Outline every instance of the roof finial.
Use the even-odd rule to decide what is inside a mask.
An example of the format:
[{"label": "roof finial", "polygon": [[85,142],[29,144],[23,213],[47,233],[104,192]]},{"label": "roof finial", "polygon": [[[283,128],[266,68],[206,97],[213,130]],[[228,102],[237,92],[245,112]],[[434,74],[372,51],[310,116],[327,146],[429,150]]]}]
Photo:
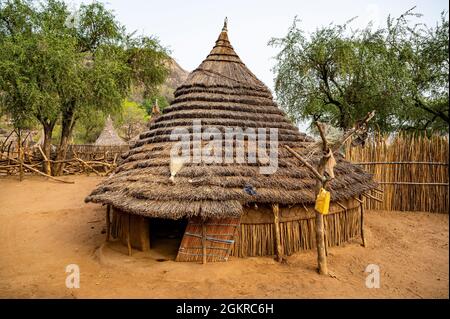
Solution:
[{"label": "roof finial", "polygon": [[224,20],[224,25],[222,31],[223,32],[227,32],[227,24],[228,20],[226,16]]},{"label": "roof finial", "polygon": [[156,98],[155,101],[155,103],[152,108],[152,116],[159,116],[161,113],[158,103],[158,98]]}]

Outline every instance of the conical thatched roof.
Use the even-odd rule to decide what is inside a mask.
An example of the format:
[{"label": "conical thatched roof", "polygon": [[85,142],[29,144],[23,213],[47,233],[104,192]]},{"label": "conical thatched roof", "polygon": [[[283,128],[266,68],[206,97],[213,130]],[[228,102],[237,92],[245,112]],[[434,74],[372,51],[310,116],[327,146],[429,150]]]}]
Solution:
[{"label": "conical thatched roof", "polygon": [[110,116],[111,115],[108,115],[104,128],[100,135],[95,142],[94,145],[109,146],[127,145],[127,144],[117,133],[113,125],[113,122]]},{"label": "conical thatched roof", "polygon": [[[230,44],[225,26],[211,52],[201,64],[175,92],[175,99],[171,104],[140,138],[131,150],[124,155],[123,161],[114,173],[93,191],[85,200],[110,204],[119,209],[135,214],[176,219],[185,216],[222,217],[239,216],[243,211],[243,205],[249,203],[312,204],[315,200],[315,179],[311,172],[294,158],[282,146],[286,144],[303,154],[313,140],[299,131],[276,105],[268,88],[254,76],[237,55]],[[177,141],[171,141],[170,134],[174,128],[184,128],[189,131],[192,139],[192,120],[201,119],[202,129],[213,127],[219,129],[223,133],[226,128],[234,127],[247,128],[277,128],[279,144],[278,169],[275,174],[267,175],[261,174],[259,168],[262,164],[238,163],[224,164],[186,163],[177,174],[173,184],[170,180],[170,149]],[[347,199],[374,187],[371,176],[358,167],[347,162],[341,158],[337,158],[338,163],[335,169],[336,179],[330,183],[333,200]],[[248,185],[257,192],[253,195],[248,190]]]}]

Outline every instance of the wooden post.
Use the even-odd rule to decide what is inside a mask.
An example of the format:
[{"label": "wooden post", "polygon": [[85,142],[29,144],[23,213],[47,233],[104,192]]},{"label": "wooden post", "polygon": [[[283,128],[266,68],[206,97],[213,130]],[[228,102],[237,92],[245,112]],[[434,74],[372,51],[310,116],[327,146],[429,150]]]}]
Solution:
[{"label": "wooden post", "polygon": [[202,219],[202,263],[205,264],[207,263],[207,257],[206,240],[206,227],[204,222]]},{"label": "wooden post", "polygon": [[323,217],[324,231],[324,241],[325,255],[328,256],[328,247],[327,230],[327,224],[325,218],[326,217]]},{"label": "wooden post", "polygon": [[19,180],[22,181],[23,179],[24,170],[23,169],[23,160],[21,142],[21,130],[19,130],[18,135],[18,151],[19,169]]},{"label": "wooden post", "polygon": [[365,247],[366,247],[366,242],[364,234],[364,203],[362,200],[362,195],[359,195],[360,205],[360,211],[361,215],[360,220],[360,228],[362,242],[362,246]]},{"label": "wooden post", "polygon": [[[322,157],[319,162],[318,169],[315,168],[287,145],[283,146],[298,159],[314,174],[317,179],[316,186],[316,194],[319,194],[320,189],[322,188],[326,189],[327,183],[334,177],[333,169],[331,166],[331,172],[333,174],[328,177],[325,176],[325,167],[332,154],[335,152],[348,140],[357,132],[366,132],[368,127],[367,124],[373,117],[375,115],[375,111],[373,111],[368,113],[364,119],[356,123],[353,128],[347,131],[342,138],[331,147],[329,145],[326,136],[325,129],[320,122],[315,122],[322,140]],[[324,222],[324,216],[320,213],[316,211],[315,227],[316,235],[316,245],[317,245],[319,273],[327,275],[328,273],[325,241]],[[367,194],[362,194],[368,197],[373,197],[373,199],[378,200],[379,199]]]},{"label": "wooden post", "polygon": [[131,216],[128,212],[128,224],[127,235],[127,239],[128,253],[130,257],[132,255],[132,251],[130,239],[131,222]]},{"label": "wooden post", "polygon": [[272,206],[274,218],[274,224],[275,244],[276,260],[279,262],[283,261],[283,248],[281,244],[280,226],[279,221],[279,204],[273,204]]},{"label": "wooden post", "polygon": [[149,220],[146,218],[142,216],[136,216],[137,222],[137,227],[138,234],[139,248],[143,251],[148,251],[150,248],[150,241],[149,224]]},{"label": "wooden post", "polygon": [[[316,235],[316,241],[318,257],[318,270],[320,274],[327,275],[328,273],[326,248],[325,247],[325,242],[324,219],[324,215],[316,211],[315,227]],[[318,171],[321,176],[324,176],[326,159],[322,158],[319,163]],[[316,185],[316,195],[319,194],[320,189],[326,187],[326,183],[322,180],[317,180]],[[325,144],[324,147],[328,147]]]},{"label": "wooden post", "polygon": [[[324,226],[323,215],[315,210],[315,220],[316,242],[318,258],[318,268],[320,274],[328,274],[326,255],[325,249],[324,236]],[[317,179],[316,186],[316,196],[322,187],[325,188],[328,181],[328,179],[324,177],[325,165],[327,158],[323,156],[320,160],[318,169],[315,168],[304,159],[297,153],[287,145],[284,145],[285,148],[298,159],[315,175]],[[327,147],[326,140],[323,140],[324,144],[324,150],[329,148]],[[318,127],[320,132],[322,129],[320,124]],[[323,134],[321,131],[321,135]]]},{"label": "wooden post", "polygon": [[318,257],[319,273],[324,275],[328,274],[327,261],[325,249],[324,237],[323,216],[321,213],[316,212],[315,228],[316,232],[316,238]]},{"label": "wooden post", "polygon": [[51,167],[49,159],[47,157],[43,151],[40,145],[38,145],[38,148],[41,154],[42,155],[45,162],[46,171],[45,172],[46,174],[51,175]]},{"label": "wooden post", "polygon": [[24,161],[23,155],[23,151],[21,147],[19,149],[19,156],[20,164],[19,171],[20,177],[20,181],[22,181],[24,176],[24,166],[23,159]]},{"label": "wooden post", "polygon": [[106,241],[107,243],[110,239],[110,231],[111,227],[110,214],[111,206],[109,205],[107,205],[106,212]]}]

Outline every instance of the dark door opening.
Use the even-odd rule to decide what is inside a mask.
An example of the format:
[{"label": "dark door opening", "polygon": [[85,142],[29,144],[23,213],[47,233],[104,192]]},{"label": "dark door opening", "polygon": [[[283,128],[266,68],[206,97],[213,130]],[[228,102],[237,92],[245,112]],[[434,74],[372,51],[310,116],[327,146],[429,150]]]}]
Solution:
[{"label": "dark door opening", "polygon": [[158,218],[150,218],[150,244],[151,250],[156,253],[160,256],[161,261],[169,259],[171,260],[175,260],[185,230],[188,222],[188,220],[186,219],[175,220]]}]

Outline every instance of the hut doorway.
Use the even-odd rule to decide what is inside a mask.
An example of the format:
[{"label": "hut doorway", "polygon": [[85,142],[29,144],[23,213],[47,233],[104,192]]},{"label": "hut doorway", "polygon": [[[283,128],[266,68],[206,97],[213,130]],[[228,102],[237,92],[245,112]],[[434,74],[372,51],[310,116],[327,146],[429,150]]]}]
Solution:
[{"label": "hut doorway", "polygon": [[159,255],[161,260],[175,260],[180,244],[188,222],[188,220],[186,219],[175,220],[159,218],[151,218],[149,223],[150,231],[150,240],[151,250],[155,253]]}]

